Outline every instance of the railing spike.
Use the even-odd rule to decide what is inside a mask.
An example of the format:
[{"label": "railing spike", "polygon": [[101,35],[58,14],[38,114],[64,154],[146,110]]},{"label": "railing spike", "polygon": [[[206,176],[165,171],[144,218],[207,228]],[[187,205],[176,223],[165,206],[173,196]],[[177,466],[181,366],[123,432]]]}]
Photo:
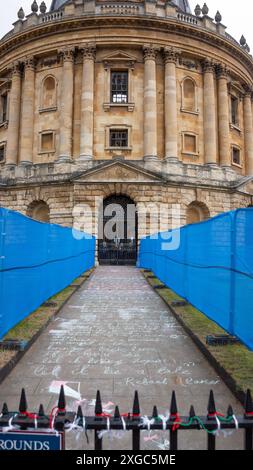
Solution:
[{"label": "railing spike", "polygon": [[176,415],[178,411],[177,407],[176,394],[174,390],[172,393],[170,409],[170,414],[172,415]]},{"label": "railing spike", "polygon": [[65,396],[64,387],[62,384],[61,387],[59,397],[58,404],[58,408],[61,412],[65,412],[66,406],[66,401]]},{"label": "railing spike", "polygon": [[120,414],[119,407],[117,406],[115,406],[114,419],[120,419]]},{"label": "railing spike", "polygon": [[227,417],[231,417],[235,414],[234,413],[233,409],[231,405],[229,405],[228,408],[227,413]]},{"label": "railing spike", "polygon": [[155,406],[153,407],[152,418],[158,418],[158,411],[157,406]]},{"label": "railing spike", "polygon": [[245,400],[245,407],[244,405],[245,410],[245,414],[252,413],[253,411],[253,403],[250,389],[247,389]]},{"label": "railing spike", "polygon": [[196,415],[195,410],[193,405],[191,405],[189,415],[190,418],[194,418]]},{"label": "railing spike", "polygon": [[8,415],[9,413],[8,407],[6,403],[4,403],[2,409],[2,415]]},{"label": "railing spike", "polygon": [[27,412],[28,407],[27,402],[26,395],[24,387],[21,392],[20,402],[19,407],[19,411],[20,413],[24,413]]},{"label": "railing spike", "polygon": [[96,395],[95,412],[96,415],[101,415],[103,411],[102,408],[102,403],[100,391],[98,390]]},{"label": "railing spike", "polygon": [[43,417],[41,416],[45,416],[44,408],[42,404],[40,404],[38,415],[38,416]]},{"label": "railing spike", "polygon": [[216,412],[216,408],[215,403],[213,390],[210,390],[209,400],[208,402],[208,406],[207,408],[209,416],[211,414],[215,414]]},{"label": "railing spike", "polygon": [[139,415],[140,413],[140,407],[139,400],[138,391],[135,391],[133,406],[133,415]]}]

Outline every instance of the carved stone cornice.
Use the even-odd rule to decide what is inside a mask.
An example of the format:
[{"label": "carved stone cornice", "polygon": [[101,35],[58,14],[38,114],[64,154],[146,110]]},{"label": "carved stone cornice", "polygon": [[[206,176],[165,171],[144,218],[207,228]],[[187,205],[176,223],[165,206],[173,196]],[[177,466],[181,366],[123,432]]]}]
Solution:
[{"label": "carved stone cornice", "polygon": [[172,47],[165,47],[164,50],[164,58],[165,64],[168,63],[173,63],[177,64],[178,58],[180,57],[181,53],[181,51]]},{"label": "carved stone cornice", "polygon": [[217,64],[211,60],[207,59],[206,58],[203,62],[202,60],[202,68],[204,73],[215,73]]},{"label": "carved stone cornice", "polygon": [[143,49],[144,61],[149,60],[154,60],[155,62],[158,53],[160,49],[160,48],[154,45],[150,44],[145,44],[143,47]]},{"label": "carved stone cornice", "polygon": [[221,63],[216,66],[217,79],[228,79],[229,75],[229,71],[226,65]]},{"label": "carved stone cornice", "polygon": [[94,43],[88,43],[88,44],[83,46],[80,50],[80,51],[82,55],[83,59],[89,59],[94,61],[96,58],[96,44]]}]

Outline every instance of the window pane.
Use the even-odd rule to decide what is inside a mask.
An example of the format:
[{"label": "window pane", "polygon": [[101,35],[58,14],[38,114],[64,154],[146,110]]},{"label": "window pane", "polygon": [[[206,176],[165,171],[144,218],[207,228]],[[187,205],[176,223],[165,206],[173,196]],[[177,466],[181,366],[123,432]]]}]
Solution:
[{"label": "window pane", "polygon": [[232,153],[232,155],[233,163],[239,165],[241,164],[240,159],[240,150],[236,148],[233,148]]},{"label": "window pane", "polygon": [[127,147],[128,145],[128,130],[110,130],[110,146],[113,147]]},{"label": "window pane", "polygon": [[238,99],[235,97],[231,97],[231,111],[232,117],[231,115],[232,123],[232,124],[237,125],[239,124],[238,113]]},{"label": "window pane", "polygon": [[7,94],[6,94],[2,96],[2,120],[4,123],[7,119]]},{"label": "window pane", "polygon": [[5,157],[5,148],[6,147],[2,146],[0,148],[0,162],[3,162]]},{"label": "window pane", "polygon": [[127,103],[128,101],[128,72],[117,72],[115,71],[111,73],[111,102],[114,103]]}]

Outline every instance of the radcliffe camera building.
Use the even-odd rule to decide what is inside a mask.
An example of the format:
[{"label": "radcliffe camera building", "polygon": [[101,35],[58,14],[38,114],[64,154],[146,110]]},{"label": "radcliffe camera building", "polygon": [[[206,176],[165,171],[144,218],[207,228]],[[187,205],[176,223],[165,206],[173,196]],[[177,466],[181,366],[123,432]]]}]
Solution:
[{"label": "radcliffe camera building", "polygon": [[[93,205],[95,196],[102,196],[104,203],[117,201],[125,207],[126,202],[132,201],[138,210],[142,203],[155,202],[181,206],[181,224],[204,220],[221,212],[251,205],[253,192],[253,110],[252,106],[253,60],[243,35],[239,43],[227,33],[219,11],[213,19],[206,4],[201,8],[198,4],[193,15],[187,0],[133,0],[129,1],[85,0],[53,0],[50,12],[43,1],[39,6],[34,0],[29,13],[20,9],[12,30],[0,40],[0,204],[39,220],[71,226],[73,222],[73,208],[81,204]],[[143,227],[139,224],[138,237],[145,235]],[[93,232],[97,232],[97,223],[93,224]]]}]

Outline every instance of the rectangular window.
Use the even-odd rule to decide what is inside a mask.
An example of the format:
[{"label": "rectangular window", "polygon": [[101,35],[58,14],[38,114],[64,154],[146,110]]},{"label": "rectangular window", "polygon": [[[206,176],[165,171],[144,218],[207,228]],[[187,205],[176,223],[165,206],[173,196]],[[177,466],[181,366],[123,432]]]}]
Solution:
[{"label": "rectangular window", "polygon": [[6,93],[1,96],[1,121],[2,123],[7,121],[7,109],[8,97],[7,93]]},{"label": "rectangular window", "polygon": [[5,144],[3,145],[2,143],[0,146],[0,163],[3,163],[5,160]]},{"label": "rectangular window", "polygon": [[232,150],[232,163],[236,165],[241,165],[241,153],[239,148],[235,147],[233,147]]},{"label": "rectangular window", "polygon": [[41,152],[53,152],[55,151],[54,146],[54,133],[52,132],[49,132],[41,134]]},{"label": "rectangular window", "polygon": [[128,130],[117,130],[111,129],[110,132],[110,147],[113,147],[124,148],[128,147]]},{"label": "rectangular window", "polygon": [[124,103],[124,104],[128,103],[128,72],[126,71],[112,71],[111,74],[111,103],[120,104],[120,103]]},{"label": "rectangular window", "polygon": [[238,126],[239,126],[239,122],[238,109],[239,107],[238,98],[234,96],[232,96],[231,99],[231,121],[233,125]]}]

